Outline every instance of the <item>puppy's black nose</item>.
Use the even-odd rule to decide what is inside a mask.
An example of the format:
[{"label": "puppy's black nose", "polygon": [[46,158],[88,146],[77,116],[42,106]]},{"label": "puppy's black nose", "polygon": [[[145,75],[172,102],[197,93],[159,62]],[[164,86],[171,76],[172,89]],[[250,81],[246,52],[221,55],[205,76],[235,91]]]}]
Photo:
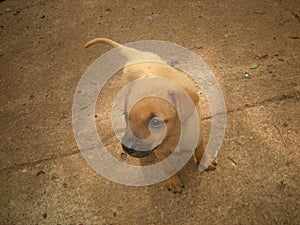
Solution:
[{"label": "puppy's black nose", "polygon": [[126,145],[122,144],[122,147],[124,151],[130,155],[135,154],[133,153],[137,150],[132,149],[127,147]]},{"label": "puppy's black nose", "polygon": [[122,147],[124,151],[128,154],[133,157],[140,158],[142,158],[148,156],[150,153],[151,155],[152,150],[146,151],[140,151],[133,149],[127,147],[126,145],[122,144]]}]

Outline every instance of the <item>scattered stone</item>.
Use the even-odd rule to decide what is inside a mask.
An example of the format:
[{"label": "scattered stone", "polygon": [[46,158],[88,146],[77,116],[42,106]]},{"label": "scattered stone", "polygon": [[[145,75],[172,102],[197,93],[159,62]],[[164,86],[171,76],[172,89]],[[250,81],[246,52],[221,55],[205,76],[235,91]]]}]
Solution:
[{"label": "scattered stone", "polygon": [[255,10],[254,13],[260,15],[266,14],[265,13],[265,11],[263,10]]},{"label": "scattered stone", "polygon": [[289,167],[292,163],[289,161],[287,161],[285,165]]},{"label": "scattered stone", "polygon": [[122,152],[121,154],[121,158],[122,160],[126,160],[127,156],[127,154]]},{"label": "scattered stone", "polygon": [[46,173],[42,170],[38,171],[39,172],[35,175],[37,176],[39,176]]},{"label": "scattered stone", "polygon": [[55,175],[54,174],[51,178],[51,180],[53,180],[54,181],[59,179],[59,177]]},{"label": "scattered stone", "polygon": [[43,219],[46,219],[47,217],[47,213],[43,213],[42,215]]},{"label": "scattered stone", "polygon": [[300,21],[300,16],[296,13],[292,12],[292,14],[298,21],[299,23]]},{"label": "scattered stone", "polygon": [[280,100],[282,100],[289,99],[293,97],[291,94],[284,94],[280,96]]},{"label": "scattered stone", "polygon": [[244,76],[247,78],[250,78],[250,74],[248,72],[244,72]]},{"label": "scattered stone", "polygon": [[267,54],[263,55],[258,55],[254,58],[259,59],[266,59],[270,56]]}]

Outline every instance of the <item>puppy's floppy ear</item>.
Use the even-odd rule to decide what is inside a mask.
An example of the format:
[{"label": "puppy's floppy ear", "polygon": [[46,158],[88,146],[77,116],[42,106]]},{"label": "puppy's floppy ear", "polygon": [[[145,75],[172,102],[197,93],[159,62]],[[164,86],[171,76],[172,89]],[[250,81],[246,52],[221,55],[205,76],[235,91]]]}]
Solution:
[{"label": "puppy's floppy ear", "polygon": [[196,104],[197,104],[199,100],[199,96],[195,93],[187,91],[182,89],[183,90],[175,89],[177,90],[172,90],[168,91],[168,97],[169,95],[171,101],[175,106],[178,114],[182,122],[183,122],[191,116],[196,108]]}]

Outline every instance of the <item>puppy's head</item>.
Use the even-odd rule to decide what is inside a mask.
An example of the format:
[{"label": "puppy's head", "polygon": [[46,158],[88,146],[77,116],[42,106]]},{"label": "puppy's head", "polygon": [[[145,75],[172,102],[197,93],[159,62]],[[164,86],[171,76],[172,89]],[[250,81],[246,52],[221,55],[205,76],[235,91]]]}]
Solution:
[{"label": "puppy's head", "polygon": [[125,110],[124,116],[126,121],[127,127],[126,132],[122,140],[122,146],[125,152],[134,157],[144,157],[148,155],[153,151],[169,136],[173,133],[179,128],[179,135],[180,133],[180,125],[177,112],[173,105],[163,99],[156,97],[145,97],[139,101],[134,104],[130,111]]},{"label": "puppy's head", "polygon": [[[174,84],[169,85],[167,81],[166,85],[162,85],[163,80],[149,77],[150,78],[141,78],[142,82],[133,85],[126,99],[125,110],[126,131],[122,141],[122,146],[125,152],[134,157],[144,157],[148,155],[160,146],[165,141],[169,138],[176,140],[179,140],[182,122],[183,122],[194,112],[195,108],[194,102],[190,98],[189,93],[187,93],[183,90],[174,89]],[[143,91],[142,95],[147,97],[137,98]],[[158,96],[151,95],[154,91]],[[157,81],[161,84],[156,83]]]}]

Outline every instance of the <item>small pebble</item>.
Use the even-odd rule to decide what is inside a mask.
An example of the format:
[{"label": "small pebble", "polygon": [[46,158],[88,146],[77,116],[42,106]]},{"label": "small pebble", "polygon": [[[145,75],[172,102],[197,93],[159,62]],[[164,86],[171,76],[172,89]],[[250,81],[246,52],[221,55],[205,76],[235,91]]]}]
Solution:
[{"label": "small pebble", "polygon": [[37,174],[36,175],[36,176],[40,176],[41,174],[45,174],[45,173],[42,169],[40,172],[39,170]]},{"label": "small pebble", "polygon": [[125,153],[121,153],[121,158],[122,160],[126,160],[127,156],[127,154]]},{"label": "small pebble", "polygon": [[246,78],[250,78],[250,74],[247,72],[245,72],[244,75]]},{"label": "small pebble", "polygon": [[59,177],[55,175],[54,174],[51,178],[51,180],[54,180],[52,181],[59,179]]}]

